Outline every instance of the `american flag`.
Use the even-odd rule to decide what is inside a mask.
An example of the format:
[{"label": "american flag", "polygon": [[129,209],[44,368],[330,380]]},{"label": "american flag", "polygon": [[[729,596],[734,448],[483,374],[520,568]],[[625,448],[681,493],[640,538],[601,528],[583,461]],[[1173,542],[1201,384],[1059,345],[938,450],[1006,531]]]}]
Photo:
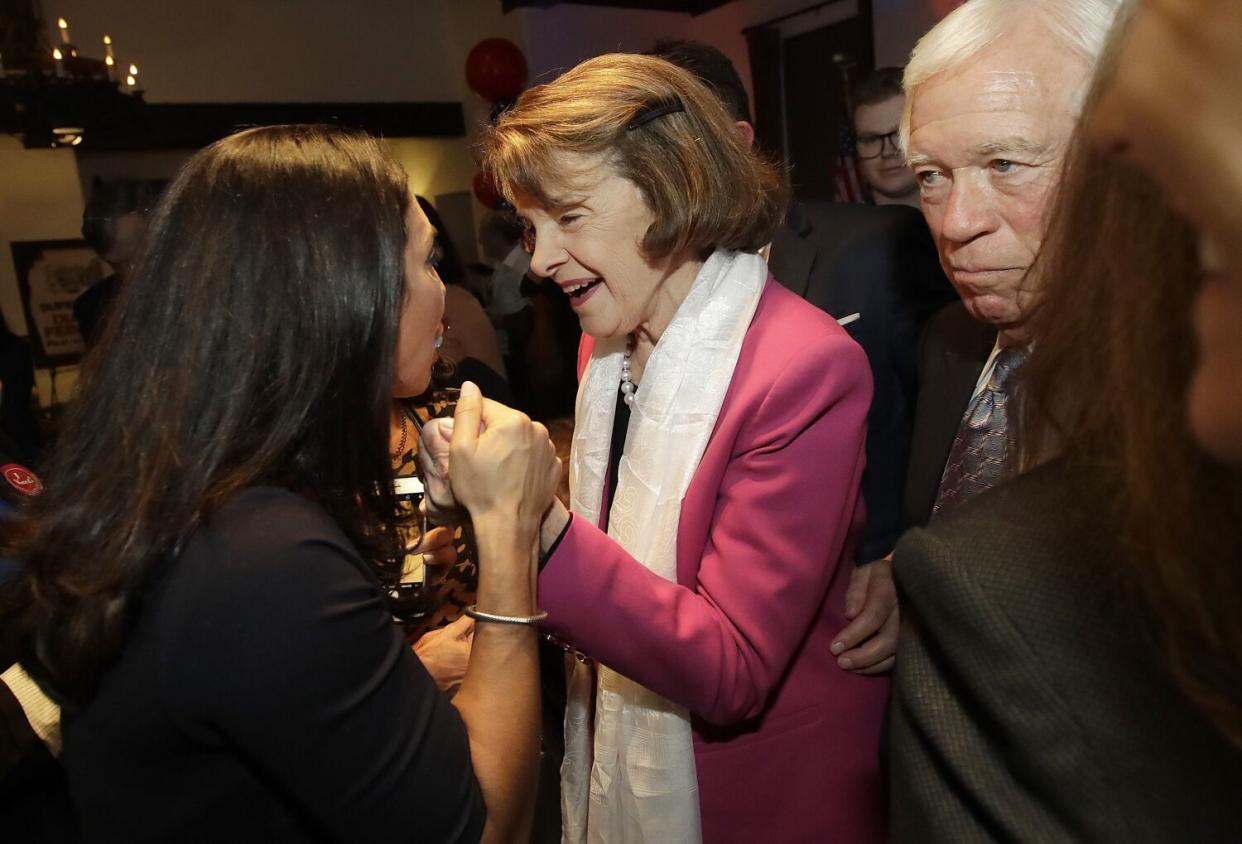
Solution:
[{"label": "american flag", "polygon": [[863,177],[855,143],[853,128],[853,92],[852,77],[857,68],[857,62],[850,53],[838,53],[833,55],[833,63],[839,72],[841,89],[842,117],[839,124],[838,152],[835,171],[835,183],[836,201],[850,203],[870,203],[872,199],[870,187]]},{"label": "american flag", "polygon": [[852,117],[848,115],[841,124],[835,180],[836,202],[868,204],[872,201],[870,187],[863,178],[851,127]]}]

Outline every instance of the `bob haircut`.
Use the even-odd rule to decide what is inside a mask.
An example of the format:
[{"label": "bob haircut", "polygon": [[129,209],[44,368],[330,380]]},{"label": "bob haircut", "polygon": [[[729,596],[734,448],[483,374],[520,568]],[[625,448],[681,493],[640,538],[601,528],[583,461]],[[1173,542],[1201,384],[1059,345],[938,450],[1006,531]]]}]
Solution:
[{"label": "bob haircut", "polygon": [[406,175],[373,138],[329,127],[278,126],[247,130],[213,144],[190,159],[168,189],[150,221],[146,248],[103,328],[101,342],[87,359],[80,388],[44,470],[45,493],[31,500],[16,530],[5,537],[5,555],[21,561],[22,570],[0,599],[0,624],[6,635],[19,635],[24,664],[66,704],[86,700],[123,645],[148,579],[219,506],[240,490],[257,485],[281,486],[321,504],[382,578],[395,574],[394,503],[387,447],[398,317],[404,286],[403,256],[410,196]]},{"label": "bob haircut", "polygon": [[903,84],[907,98],[900,126],[900,142],[902,150],[908,149],[912,105],[916,89],[934,76],[960,67],[997,40],[1019,29],[1041,26],[1068,51],[1086,60],[1090,72],[1101,53],[1121,0],[970,0],[954,10],[923,36],[915,46],[905,70]]},{"label": "bob haircut", "polygon": [[782,172],[745,146],[734,121],[719,98],[690,73],[662,59],[644,55],[610,54],[585,61],[550,83],[529,88],[483,137],[483,168],[494,176],[505,197],[513,203],[516,190],[529,194],[550,208],[564,208],[586,173],[565,173],[566,154],[598,159],[638,187],[655,218],[641,245],[647,257],[658,259],[690,249],[706,255],[716,248],[754,252],[768,242],[784,215],[787,191]]}]

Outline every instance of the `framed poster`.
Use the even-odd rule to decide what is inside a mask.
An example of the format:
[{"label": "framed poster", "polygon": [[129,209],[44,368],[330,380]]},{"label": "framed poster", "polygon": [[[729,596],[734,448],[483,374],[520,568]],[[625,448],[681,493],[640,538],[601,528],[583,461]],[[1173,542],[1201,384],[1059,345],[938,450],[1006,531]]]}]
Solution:
[{"label": "framed poster", "polygon": [[82,240],[12,242],[11,247],[21,296],[28,323],[32,354],[36,368],[46,368],[77,364],[84,351],[84,342],[73,314],[72,306],[78,295],[110,274],[112,269]]}]

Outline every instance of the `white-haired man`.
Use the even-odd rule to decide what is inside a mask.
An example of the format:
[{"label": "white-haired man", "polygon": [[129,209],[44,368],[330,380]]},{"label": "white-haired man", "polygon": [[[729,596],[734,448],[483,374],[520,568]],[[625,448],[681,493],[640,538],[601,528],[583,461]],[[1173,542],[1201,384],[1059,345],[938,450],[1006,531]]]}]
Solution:
[{"label": "white-haired man", "polygon": [[1005,439],[1005,400],[1008,376],[1022,359],[1024,313],[1039,280],[1028,273],[1042,243],[1048,209],[1094,65],[1118,6],[1118,0],[970,0],[920,40],[906,71],[907,104],[901,131],[906,154],[919,182],[924,212],[933,233],[944,270],[962,299],[929,322],[920,351],[920,392],[906,498],[908,523],[922,524],[999,482]]},{"label": "white-haired man", "polygon": [[[922,39],[906,69],[908,102],[902,128],[906,152],[920,183],[923,207],[946,272],[963,300],[929,321],[920,349],[920,389],[906,494],[906,517],[915,526],[931,521],[931,530],[907,537],[895,551],[895,575],[904,613],[891,708],[892,840],[921,842],[1147,840],[1110,799],[1111,778],[1128,770],[1083,737],[1082,718],[1101,706],[1090,671],[1075,663],[1076,648],[1091,649],[1090,635],[1079,630],[1065,643],[1066,620],[1083,616],[1059,612],[1083,599],[1070,585],[1050,596],[1033,594],[1029,548],[1004,525],[973,517],[997,498],[968,502],[1003,479],[1010,433],[1007,400],[1010,377],[1024,357],[1026,315],[1042,280],[1032,272],[1085,94],[1120,0],[969,0]],[[1063,674],[1052,678],[1038,666],[1054,663]]]},{"label": "white-haired man", "polygon": [[[906,103],[900,129],[901,141],[920,187],[921,202],[945,272],[962,299],[933,316],[924,331],[918,354],[919,387],[903,503],[903,526],[920,527],[1002,480],[1008,443],[1007,402],[1009,379],[1024,358],[1023,316],[1039,280],[1028,274],[1044,236],[1047,212],[1093,68],[1121,0],[968,0],[919,40],[905,71]],[[845,669],[892,666],[899,614],[889,561],[858,569],[849,593],[863,607],[838,636],[833,649]]]}]

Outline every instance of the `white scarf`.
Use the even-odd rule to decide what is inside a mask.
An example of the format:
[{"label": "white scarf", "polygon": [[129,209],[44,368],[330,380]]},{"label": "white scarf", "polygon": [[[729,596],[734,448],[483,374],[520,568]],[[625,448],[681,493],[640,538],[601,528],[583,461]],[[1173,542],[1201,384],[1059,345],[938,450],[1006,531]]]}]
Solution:
[{"label": "white scarf", "polygon": [[[608,535],[651,571],[669,581],[676,581],[676,542],[682,501],[712,433],[769,271],[764,261],[756,254],[717,251],[708,259],[649,358],[634,401],[608,524]],[[685,844],[701,841],[698,789],[688,711],[600,664],[597,685],[593,690],[590,669],[574,661],[568,681],[565,760],[562,767],[563,841],[569,844],[626,844],[630,842],[675,842]],[[598,525],[608,467],[614,416],[626,342],[622,339],[597,343],[578,393],[570,479],[574,516]],[[595,699],[594,736],[589,722],[593,691]]]}]

